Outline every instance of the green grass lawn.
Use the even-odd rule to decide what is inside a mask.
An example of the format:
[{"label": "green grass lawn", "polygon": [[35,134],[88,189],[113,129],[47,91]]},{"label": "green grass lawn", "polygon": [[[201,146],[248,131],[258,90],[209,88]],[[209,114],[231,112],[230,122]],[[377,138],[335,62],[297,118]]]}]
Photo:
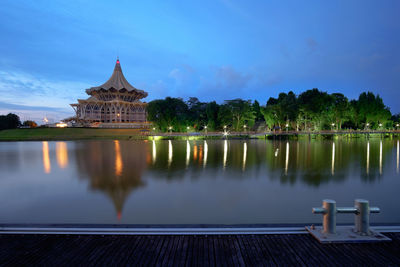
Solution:
[{"label": "green grass lawn", "polygon": [[90,128],[33,128],[31,129],[16,129],[6,130],[0,131],[0,141],[17,141],[40,140],[71,140],[94,139],[117,139],[121,140],[136,139],[144,139],[148,137],[142,135],[140,129],[112,129]]}]

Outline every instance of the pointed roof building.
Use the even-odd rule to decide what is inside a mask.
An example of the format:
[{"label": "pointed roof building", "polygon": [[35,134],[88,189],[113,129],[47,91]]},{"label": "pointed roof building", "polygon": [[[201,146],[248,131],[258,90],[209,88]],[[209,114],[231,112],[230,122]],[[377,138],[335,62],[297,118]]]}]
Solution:
[{"label": "pointed roof building", "polygon": [[118,57],[113,72],[109,79],[104,84],[86,89],[86,93],[91,96],[86,99],[78,99],[78,103],[70,104],[74,109],[76,113],[75,121],[80,125],[93,127],[126,128],[149,128],[149,124],[147,120],[146,102],[140,100],[147,97],[148,93],[142,90],[136,88],[129,83],[124,76],[121,67]]},{"label": "pointed roof building", "polygon": [[142,90],[136,88],[129,83],[124,76],[122,70],[118,57],[115,65],[114,70],[110,78],[103,84],[99,86],[93,87],[86,89],[86,93],[90,95],[95,92],[102,91],[117,91],[122,93],[126,92],[130,93],[134,93],[137,95],[137,99],[147,97],[148,93]]}]

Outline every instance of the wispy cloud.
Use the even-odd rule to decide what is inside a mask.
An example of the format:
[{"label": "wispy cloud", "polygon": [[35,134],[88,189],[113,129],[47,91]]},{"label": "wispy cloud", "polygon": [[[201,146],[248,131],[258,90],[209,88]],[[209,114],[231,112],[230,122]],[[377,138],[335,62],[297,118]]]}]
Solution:
[{"label": "wispy cloud", "polygon": [[41,123],[44,117],[48,118],[50,122],[56,122],[73,115],[73,110],[69,108],[58,108],[43,106],[29,106],[13,104],[2,102],[0,101],[0,115],[11,113],[17,114],[20,117],[21,121],[28,120],[32,120]]},{"label": "wispy cloud", "polygon": [[72,115],[73,111],[69,104],[76,102],[76,98],[86,98],[84,90],[90,86],[84,83],[71,81],[54,81],[32,75],[28,73],[21,72],[0,70],[0,112],[3,113],[13,112],[36,120],[45,116],[51,113],[55,120]]},{"label": "wispy cloud", "polygon": [[233,98],[240,97],[244,90],[252,79],[253,75],[247,73],[243,73],[235,69],[231,66],[223,66],[216,68],[212,78],[208,78],[203,75],[200,79],[200,87],[199,91],[200,95],[204,95],[216,99],[224,100]]}]

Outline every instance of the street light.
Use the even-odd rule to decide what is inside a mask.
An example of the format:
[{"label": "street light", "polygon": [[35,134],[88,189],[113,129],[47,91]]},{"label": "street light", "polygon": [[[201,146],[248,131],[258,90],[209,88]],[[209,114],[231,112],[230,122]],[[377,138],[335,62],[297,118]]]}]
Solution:
[{"label": "street light", "polygon": [[172,126],[169,126],[168,129],[171,134]]},{"label": "street light", "polygon": [[286,128],[286,133],[288,131],[289,125],[287,122],[285,126]]},{"label": "street light", "polygon": [[335,125],[335,123],[333,123],[331,124],[332,128],[331,130],[333,130],[333,128]]}]

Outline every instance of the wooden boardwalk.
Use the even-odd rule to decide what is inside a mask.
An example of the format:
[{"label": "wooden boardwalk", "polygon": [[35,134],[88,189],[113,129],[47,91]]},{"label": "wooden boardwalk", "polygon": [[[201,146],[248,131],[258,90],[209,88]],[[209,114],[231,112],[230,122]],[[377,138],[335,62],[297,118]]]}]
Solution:
[{"label": "wooden boardwalk", "polygon": [[350,244],[333,244],[321,245],[308,234],[276,235],[235,235],[163,236],[151,235],[147,236],[87,235],[12,235],[6,234],[0,235],[0,266],[49,265],[53,266],[98,265],[109,266],[113,265],[164,266],[400,266],[400,233],[386,233],[393,241],[388,243]]}]

